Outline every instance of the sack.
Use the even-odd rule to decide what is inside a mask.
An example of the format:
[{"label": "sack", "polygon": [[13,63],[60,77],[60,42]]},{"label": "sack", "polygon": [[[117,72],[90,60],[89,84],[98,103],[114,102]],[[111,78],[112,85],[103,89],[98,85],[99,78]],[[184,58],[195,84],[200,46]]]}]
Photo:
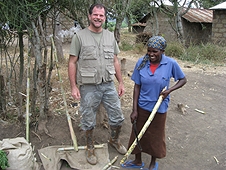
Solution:
[{"label": "sack", "polygon": [[31,145],[22,137],[17,137],[19,138],[8,139],[4,139],[1,141],[0,142],[0,150],[7,151],[8,151],[9,154],[7,156],[9,165],[10,167],[6,169],[9,170],[38,170],[39,168],[39,167],[33,154]]}]

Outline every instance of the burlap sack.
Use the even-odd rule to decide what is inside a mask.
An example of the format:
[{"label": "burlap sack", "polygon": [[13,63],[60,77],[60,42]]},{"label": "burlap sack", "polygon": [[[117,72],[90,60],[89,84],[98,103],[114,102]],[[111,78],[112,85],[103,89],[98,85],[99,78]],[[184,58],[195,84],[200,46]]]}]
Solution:
[{"label": "burlap sack", "polygon": [[[109,157],[108,149],[108,145],[104,143],[104,147],[99,149],[95,149],[95,152],[98,159],[98,163],[95,165],[91,165],[86,161],[85,154],[85,150],[79,150],[77,153],[75,150],[65,151],[58,151],[57,152],[58,148],[62,148],[64,146],[51,146],[43,148],[39,150],[38,151],[40,157],[44,168],[46,170],[58,170],[62,169],[62,166],[63,160],[67,162],[72,169],[87,170],[99,170],[103,169],[104,166],[110,162]],[[69,147],[67,146],[66,146],[64,147]]]},{"label": "burlap sack", "polygon": [[0,141],[0,150],[7,151],[10,153],[7,156],[10,167],[6,169],[9,170],[38,170],[39,168],[39,166],[33,154],[32,148],[30,144],[22,137],[17,137],[19,138],[6,139],[2,139],[4,140]]}]

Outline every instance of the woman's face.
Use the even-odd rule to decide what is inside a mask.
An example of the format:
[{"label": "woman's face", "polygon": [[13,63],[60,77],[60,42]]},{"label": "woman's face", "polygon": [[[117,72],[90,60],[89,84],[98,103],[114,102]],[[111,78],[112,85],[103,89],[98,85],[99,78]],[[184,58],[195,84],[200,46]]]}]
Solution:
[{"label": "woman's face", "polygon": [[155,48],[149,47],[147,49],[147,53],[149,57],[150,61],[150,62],[155,64],[160,63],[162,54],[162,53],[165,51],[161,50]]}]

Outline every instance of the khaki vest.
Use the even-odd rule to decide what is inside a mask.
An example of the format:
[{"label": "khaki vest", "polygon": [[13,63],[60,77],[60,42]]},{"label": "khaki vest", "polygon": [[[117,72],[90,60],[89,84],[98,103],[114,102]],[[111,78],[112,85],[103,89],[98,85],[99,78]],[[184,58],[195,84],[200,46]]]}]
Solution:
[{"label": "khaki vest", "polygon": [[113,81],[115,72],[114,63],[114,50],[115,40],[114,35],[110,31],[106,30],[103,29],[103,34],[99,44],[96,42],[88,28],[86,28],[76,33],[80,42],[81,46],[79,57],[77,64],[77,83],[78,85],[89,84],[99,84],[103,82]]}]

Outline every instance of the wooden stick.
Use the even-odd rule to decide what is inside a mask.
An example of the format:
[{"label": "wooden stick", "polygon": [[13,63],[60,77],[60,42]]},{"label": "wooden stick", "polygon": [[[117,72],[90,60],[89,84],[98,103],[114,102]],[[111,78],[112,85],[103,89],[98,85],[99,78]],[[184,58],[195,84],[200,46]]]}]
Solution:
[{"label": "wooden stick", "polygon": [[111,165],[115,163],[118,157],[117,155],[115,158],[106,165],[104,167],[102,170],[107,170]]},{"label": "wooden stick", "polygon": [[30,106],[29,108],[30,104],[30,94],[29,96],[30,92],[30,55],[28,55],[28,61],[27,76],[27,85],[26,94],[27,92],[26,99],[26,139],[28,143],[29,141],[29,127],[30,119],[29,115],[30,116],[29,112],[30,108],[29,110]]},{"label": "wooden stick", "polygon": [[201,110],[197,109],[194,110],[202,114],[205,114],[205,112]]},{"label": "wooden stick", "polygon": [[77,152],[78,150],[77,141],[72,125],[71,118],[68,111],[66,100],[65,94],[62,83],[62,79],[60,73],[58,65],[58,60],[55,47],[54,42],[52,37],[51,36],[52,46],[53,44],[54,53],[56,64],[57,71],[58,73],[58,77],[60,82],[62,95],[63,97],[64,104],[67,117],[68,125],[69,123],[69,128],[71,136],[73,143],[74,148]]},{"label": "wooden stick", "polygon": [[217,164],[219,164],[219,163],[218,159],[214,156],[213,158],[214,158]]},{"label": "wooden stick", "polygon": [[36,133],[33,131],[31,132],[36,135],[39,139],[41,142],[41,137]]},{"label": "wooden stick", "polygon": [[[64,148],[58,148],[57,151],[65,151],[72,150],[75,148],[73,147],[66,147]],[[104,146],[104,144],[99,144],[101,145],[94,145],[95,150],[96,149],[103,148]],[[85,150],[87,147],[88,146],[78,146],[78,150]]]},{"label": "wooden stick", "polygon": [[[161,103],[162,103],[163,97],[164,96],[160,95],[158,100],[153,109],[151,114],[150,115],[147,121],[146,122],[138,135],[138,140],[140,140],[145,132],[149,126],[155,115]],[[129,156],[132,152],[137,144],[137,139],[134,140],[134,141],[127,152],[124,156],[120,162],[120,164],[123,164],[125,161]],[[165,88],[161,91],[165,91],[166,90],[166,86]]]}]

